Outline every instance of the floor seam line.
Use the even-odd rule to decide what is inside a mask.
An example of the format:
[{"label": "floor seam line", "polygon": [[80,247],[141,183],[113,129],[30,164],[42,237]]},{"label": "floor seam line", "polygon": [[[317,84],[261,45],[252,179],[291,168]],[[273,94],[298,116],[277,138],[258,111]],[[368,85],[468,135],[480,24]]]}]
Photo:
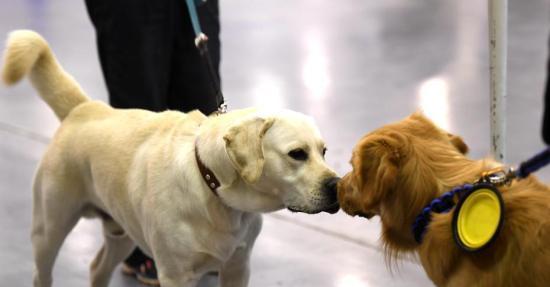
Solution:
[{"label": "floor seam line", "polygon": [[51,138],[42,134],[26,129],[22,127],[1,121],[0,122],[0,131],[1,131],[14,135],[18,136],[37,142],[42,143],[48,145],[51,140]]},{"label": "floor seam line", "polygon": [[[307,223],[300,221],[291,220],[287,217],[283,215],[275,214],[264,214],[267,216],[279,220],[311,230],[319,233],[351,243],[367,249],[373,250],[378,252],[384,254],[383,249],[375,245],[360,239],[349,236],[333,231],[329,230]],[[405,258],[399,258],[399,260],[407,261],[408,262],[419,265],[417,261],[413,259],[404,257]]]}]

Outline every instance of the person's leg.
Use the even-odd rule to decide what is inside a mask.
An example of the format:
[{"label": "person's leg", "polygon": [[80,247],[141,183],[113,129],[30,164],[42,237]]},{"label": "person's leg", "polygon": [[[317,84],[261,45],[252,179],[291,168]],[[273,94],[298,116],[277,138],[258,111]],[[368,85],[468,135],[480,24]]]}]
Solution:
[{"label": "person's leg", "polygon": [[549,50],[548,56],[549,58],[547,64],[546,80],[546,84],[544,102],[543,123],[542,130],[542,134],[544,142],[548,145],[550,145],[550,38],[549,41],[549,47],[548,52]]},{"label": "person's leg", "polygon": [[[169,92],[168,105],[170,109],[178,110],[186,112],[191,110],[198,109],[205,114],[209,114],[215,111],[223,101],[220,94],[216,93],[210,74],[194,43],[195,36],[192,27],[188,11],[184,1],[175,1],[175,19],[174,23],[175,35],[174,49],[172,58],[171,77]],[[209,0],[204,4],[199,6],[198,11],[202,29],[209,39],[208,44],[209,52],[214,70],[215,75],[219,83],[220,45],[219,35],[220,31],[218,8],[218,0]]]},{"label": "person's leg", "polygon": [[215,73],[219,81],[220,79],[219,71],[221,56],[220,28],[219,13],[219,7],[218,0],[208,0],[205,5],[198,6],[198,12],[202,29],[205,34],[209,37],[208,44],[209,52],[214,68]]},{"label": "person's leg", "polygon": [[172,44],[172,31],[169,1],[129,0],[86,0],[88,12],[96,31],[97,43],[100,61],[109,94],[109,100],[112,106],[119,108],[141,108],[156,111],[162,111],[168,108],[166,98],[169,79]]}]

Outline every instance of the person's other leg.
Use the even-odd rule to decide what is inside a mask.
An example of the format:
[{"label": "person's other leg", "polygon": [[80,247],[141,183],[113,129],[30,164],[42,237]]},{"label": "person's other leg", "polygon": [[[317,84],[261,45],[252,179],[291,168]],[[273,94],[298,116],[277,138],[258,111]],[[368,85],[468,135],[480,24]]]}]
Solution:
[{"label": "person's other leg", "polygon": [[[174,6],[175,20],[174,24],[175,36],[174,49],[172,59],[171,78],[169,92],[168,105],[170,109],[186,111],[197,109],[206,114],[214,113],[223,101],[221,94],[216,93],[212,79],[205,62],[201,57],[194,43],[195,36],[192,27],[188,11],[184,1],[175,1]],[[219,32],[220,34],[218,0],[209,0],[204,4],[199,6],[198,11],[202,30],[209,37],[208,46],[215,77],[219,83],[220,45]]]}]

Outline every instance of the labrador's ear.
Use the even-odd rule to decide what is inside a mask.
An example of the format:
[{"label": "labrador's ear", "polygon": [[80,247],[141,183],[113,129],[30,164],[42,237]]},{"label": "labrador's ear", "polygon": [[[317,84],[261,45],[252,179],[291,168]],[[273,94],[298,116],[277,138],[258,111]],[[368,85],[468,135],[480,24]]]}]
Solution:
[{"label": "labrador's ear", "polygon": [[262,173],[264,164],[264,156],[262,146],[262,139],[266,132],[273,124],[273,119],[267,119],[256,117],[255,118],[247,119],[230,128],[223,138],[225,142],[226,151],[233,165],[245,182],[249,184],[255,183],[260,177]]}]

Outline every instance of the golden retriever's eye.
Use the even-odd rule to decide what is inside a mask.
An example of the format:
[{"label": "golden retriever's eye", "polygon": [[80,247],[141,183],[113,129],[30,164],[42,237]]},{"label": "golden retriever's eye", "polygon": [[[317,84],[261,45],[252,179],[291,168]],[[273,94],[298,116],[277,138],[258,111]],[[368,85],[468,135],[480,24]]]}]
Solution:
[{"label": "golden retriever's eye", "polygon": [[295,160],[302,161],[303,161],[307,160],[308,156],[308,155],[304,150],[299,148],[300,149],[296,149],[292,150],[288,153],[289,156]]}]

